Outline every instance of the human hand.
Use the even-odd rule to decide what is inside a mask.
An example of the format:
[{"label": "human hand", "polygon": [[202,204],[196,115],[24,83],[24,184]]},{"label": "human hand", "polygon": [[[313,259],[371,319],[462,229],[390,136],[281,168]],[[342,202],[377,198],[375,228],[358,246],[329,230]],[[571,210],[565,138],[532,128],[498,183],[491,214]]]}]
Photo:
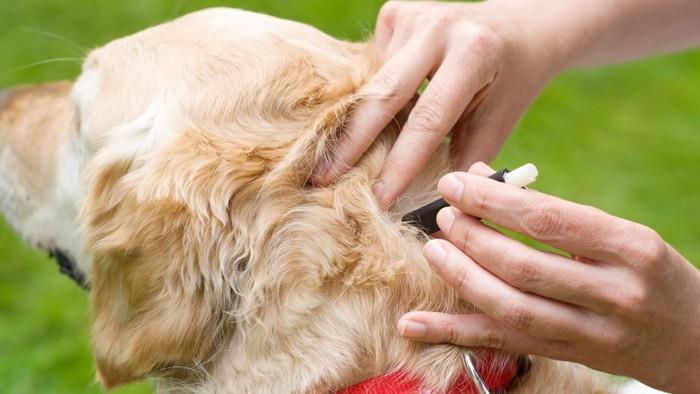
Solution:
[{"label": "human hand", "polygon": [[518,118],[550,78],[556,74],[559,64],[554,58],[555,51],[533,34],[536,29],[530,29],[522,23],[515,23],[514,19],[526,20],[506,2],[460,3],[414,2],[391,2],[385,4],[380,11],[375,32],[375,41],[385,60],[385,64],[366,86],[361,94],[364,98],[353,113],[330,162],[322,163],[314,175],[314,183],[327,185],[353,165],[392,119],[414,96],[426,77],[431,82],[418,100],[395,144],[374,187],[380,205],[386,208],[392,205],[425,165],[430,156],[449,133],[455,168],[466,168],[476,160],[491,160],[500,149]]},{"label": "human hand", "polygon": [[[405,337],[432,343],[452,343],[465,346],[497,348],[516,353],[533,354],[581,363],[603,371],[633,377],[651,386],[676,393],[698,392],[700,376],[697,371],[700,366],[700,274],[692,265],[648,227],[612,216],[594,208],[573,203],[540,193],[494,182],[482,176],[494,172],[480,162],[467,173],[454,173],[443,177],[439,183],[439,191],[452,206],[440,211],[437,221],[448,240],[432,240],[426,244],[424,252],[433,269],[451,286],[482,312],[470,315],[451,315],[428,312],[412,312],[403,316],[398,323],[399,332]],[[537,250],[507,237],[481,222],[479,217],[571,253],[572,258]]]}]

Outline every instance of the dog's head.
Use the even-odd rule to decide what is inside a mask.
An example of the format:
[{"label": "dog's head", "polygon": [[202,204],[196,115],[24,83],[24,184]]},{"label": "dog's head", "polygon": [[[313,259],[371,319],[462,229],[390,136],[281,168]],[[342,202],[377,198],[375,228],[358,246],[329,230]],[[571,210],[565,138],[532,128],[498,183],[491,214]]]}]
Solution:
[{"label": "dog's head", "polygon": [[306,185],[311,170],[326,152],[356,98],[355,94],[378,64],[370,45],[339,42],[305,25],[237,10],[216,9],[199,12],[116,41],[89,54],[77,81],[11,89],[0,96],[0,201],[8,220],[26,239],[38,247],[59,251],[77,260],[90,279],[93,316],[93,342],[99,378],[108,386],[123,383],[171,365],[190,365],[193,360],[205,360],[226,333],[226,313],[236,309],[241,291],[240,277],[255,269],[249,262],[269,248],[272,229],[283,227],[291,212],[313,193]]}]

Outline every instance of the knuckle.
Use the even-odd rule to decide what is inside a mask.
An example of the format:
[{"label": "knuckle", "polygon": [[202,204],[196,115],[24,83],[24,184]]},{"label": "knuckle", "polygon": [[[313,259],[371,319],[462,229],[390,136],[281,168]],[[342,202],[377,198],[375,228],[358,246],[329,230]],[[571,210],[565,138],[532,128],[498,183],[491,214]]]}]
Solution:
[{"label": "knuckle", "polygon": [[495,331],[491,330],[482,330],[479,334],[478,341],[478,345],[481,346],[494,349],[501,349],[505,348],[505,340],[503,336],[499,333]]},{"label": "knuckle", "polygon": [[401,78],[396,78],[397,73],[391,72],[380,72],[373,77],[372,86],[371,90],[367,92],[368,98],[373,99],[384,105],[390,105],[401,100],[406,94]]},{"label": "knuckle", "polygon": [[416,107],[411,113],[408,121],[412,126],[413,129],[419,132],[434,134],[440,133],[441,114],[437,106],[431,103],[426,103]]},{"label": "knuckle", "polygon": [[523,226],[527,235],[537,238],[544,239],[550,239],[560,233],[562,229],[563,221],[561,212],[549,203],[542,203],[530,209],[523,216],[524,221]]},{"label": "knuckle", "polygon": [[533,316],[530,310],[526,307],[522,305],[518,304],[513,304],[506,307],[501,311],[501,320],[508,325],[519,330],[527,330],[532,326]]},{"label": "knuckle", "polygon": [[455,322],[450,320],[446,324],[445,329],[445,333],[446,337],[445,339],[447,343],[458,344],[462,344],[462,334],[460,329]]},{"label": "knuckle", "polygon": [[456,30],[459,42],[467,44],[463,48],[468,51],[486,56],[492,56],[501,52],[505,44],[504,39],[491,28],[482,24],[477,25],[470,22],[459,24],[459,26]]},{"label": "knuckle", "polygon": [[668,252],[668,247],[662,238],[653,229],[643,226],[636,236],[637,241],[634,252],[632,257],[639,263],[647,267],[653,267],[665,260]]},{"label": "knuckle", "polygon": [[499,51],[503,45],[503,41],[500,36],[495,33],[492,29],[481,25],[473,34],[471,38],[471,45],[472,49],[480,53],[489,54]]},{"label": "knuckle", "polygon": [[399,1],[392,0],[385,3],[380,9],[377,20],[379,25],[383,25],[389,27],[393,26],[400,8],[401,4]]},{"label": "knuckle", "polygon": [[470,288],[469,278],[467,272],[464,268],[460,268],[457,272],[452,283],[453,286],[460,294],[465,295],[469,294],[469,286]]},{"label": "knuckle", "polygon": [[518,287],[518,288],[531,289],[537,286],[541,279],[542,275],[538,267],[531,263],[531,262],[514,259],[510,259],[511,262],[505,279],[512,285]]},{"label": "knuckle", "polygon": [[636,285],[638,286],[627,285],[625,290],[620,292],[615,301],[617,313],[622,316],[635,319],[642,318],[647,310],[650,302],[650,297],[648,289],[644,286]]},{"label": "knuckle", "polygon": [[[463,251],[472,250],[472,245],[471,241],[473,233],[470,226],[456,225],[453,224],[449,234],[450,238],[455,240],[458,247]],[[455,222],[459,220],[459,218],[455,218]]]},{"label": "knuckle", "polygon": [[633,346],[633,339],[632,335],[625,330],[619,329],[609,329],[600,334],[600,338],[601,344],[605,347],[608,352],[618,353],[624,352]]}]

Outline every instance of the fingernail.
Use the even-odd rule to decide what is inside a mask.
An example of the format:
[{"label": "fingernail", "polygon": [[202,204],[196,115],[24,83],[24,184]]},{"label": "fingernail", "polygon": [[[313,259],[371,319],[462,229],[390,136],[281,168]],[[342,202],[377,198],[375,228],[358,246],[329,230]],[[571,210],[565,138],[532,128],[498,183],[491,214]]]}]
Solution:
[{"label": "fingernail", "polygon": [[454,201],[458,201],[460,198],[464,187],[463,182],[458,179],[456,175],[452,174],[448,174],[442,178],[439,182],[438,187],[438,191],[448,200]]},{"label": "fingernail", "polygon": [[446,257],[447,253],[445,248],[440,241],[436,240],[430,240],[424,247],[423,251],[426,258],[431,265],[442,265]]},{"label": "fingernail", "polygon": [[436,221],[440,229],[446,233],[449,233],[455,219],[455,215],[452,207],[445,207],[440,210],[437,215]]},{"label": "fingernail", "polygon": [[400,335],[405,337],[418,338],[422,337],[426,334],[427,330],[427,326],[421,323],[406,319],[404,319],[399,322],[398,327]]},{"label": "fingernail", "polygon": [[469,173],[484,174],[482,175],[490,174],[496,172],[491,167],[484,162],[482,161],[478,161],[471,165],[469,169]]},{"label": "fingernail", "polygon": [[379,205],[382,209],[389,209],[391,204],[386,199],[386,186],[383,181],[377,180],[372,187],[372,191],[378,201]]}]

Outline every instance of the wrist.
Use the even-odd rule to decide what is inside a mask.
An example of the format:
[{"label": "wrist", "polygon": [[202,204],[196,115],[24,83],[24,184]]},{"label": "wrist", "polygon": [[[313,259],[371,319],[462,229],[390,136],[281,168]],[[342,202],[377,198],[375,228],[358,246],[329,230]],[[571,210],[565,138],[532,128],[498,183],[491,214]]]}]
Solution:
[{"label": "wrist", "polygon": [[683,372],[675,374],[672,381],[667,382],[666,386],[660,387],[661,389],[670,393],[685,394],[690,394],[697,393],[697,390],[700,384],[700,366],[691,364],[683,366]]},{"label": "wrist", "polygon": [[[669,392],[682,394],[686,394],[696,393],[700,383],[700,359],[697,354],[700,354],[700,306],[696,306],[693,312],[689,313],[691,321],[689,325],[692,328],[686,333],[686,337],[682,344],[680,344],[680,349],[674,352],[680,356],[668,366],[672,369],[663,376],[666,378],[665,384],[662,389]],[[696,268],[688,261],[674,251],[673,254],[677,256],[677,260],[687,272],[687,276],[690,281],[687,286],[700,290],[700,271]],[[695,297],[691,296],[689,298],[698,298],[696,293]],[[666,351],[673,352],[672,348]]]},{"label": "wrist", "polygon": [[[697,356],[700,354],[700,306],[696,308],[697,312],[695,322],[692,326],[695,328],[695,335],[691,335],[691,346],[688,347],[693,349],[689,351],[685,370],[686,384],[683,384],[682,392],[692,393],[697,392],[698,387],[700,387],[700,357]],[[694,281],[697,287],[700,288],[700,271],[688,261],[683,259],[686,266],[694,273]]]},{"label": "wrist", "polygon": [[504,24],[512,29],[510,33],[531,55],[539,57],[538,61],[545,62],[553,75],[569,69],[597,63],[596,45],[604,38],[611,25],[624,13],[614,2],[602,1],[557,0],[490,0],[485,3],[495,8],[496,14],[502,14],[505,19]]}]

